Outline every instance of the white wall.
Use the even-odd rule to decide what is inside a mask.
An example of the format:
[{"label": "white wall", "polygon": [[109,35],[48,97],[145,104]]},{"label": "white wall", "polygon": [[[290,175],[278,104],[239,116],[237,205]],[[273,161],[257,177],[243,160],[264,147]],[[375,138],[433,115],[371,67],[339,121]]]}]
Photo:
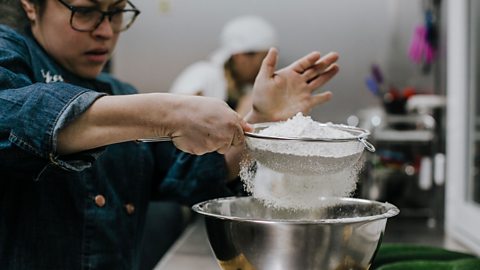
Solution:
[{"label": "white wall", "polygon": [[138,0],[133,2],[142,12],[132,28],[122,35],[114,57],[113,70],[120,78],[133,84],[142,92],[167,91],[176,75],[185,67],[194,61],[205,58],[217,47],[217,39],[222,25],[231,18],[238,15],[251,14],[261,15],[272,23],[278,29],[281,66],[315,49],[321,52],[336,51],[341,55],[339,75],[324,88],[334,92],[334,99],[326,105],[316,109],[313,113],[314,118],[320,121],[345,122],[347,117],[362,108],[380,103],[370,94],[364,84],[364,79],[372,62],[377,62],[388,71],[391,79],[406,83],[411,77],[409,72],[415,72],[414,68],[407,60],[407,49],[414,25],[422,21],[419,0],[298,0],[294,1],[272,0],[244,0],[240,1],[224,0]]}]

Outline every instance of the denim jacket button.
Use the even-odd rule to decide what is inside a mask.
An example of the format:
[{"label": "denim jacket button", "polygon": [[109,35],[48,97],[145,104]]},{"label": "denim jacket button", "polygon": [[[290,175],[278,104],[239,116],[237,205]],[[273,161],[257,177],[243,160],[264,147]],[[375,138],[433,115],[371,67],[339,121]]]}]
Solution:
[{"label": "denim jacket button", "polygon": [[99,207],[103,207],[105,205],[106,201],[104,196],[102,195],[98,195],[94,197],[95,204]]},{"label": "denim jacket button", "polygon": [[135,206],[133,204],[129,203],[125,205],[125,208],[128,215],[132,215],[135,211]]}]

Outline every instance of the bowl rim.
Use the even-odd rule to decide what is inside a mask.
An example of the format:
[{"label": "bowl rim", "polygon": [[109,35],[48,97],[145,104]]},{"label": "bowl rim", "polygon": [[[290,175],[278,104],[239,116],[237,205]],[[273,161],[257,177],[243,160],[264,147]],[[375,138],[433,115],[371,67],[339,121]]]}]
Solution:
[{"label": "bowl rim", "polygon": [[325,123],[317,123],[323,127],[334,127],[344,131],[357,133],[357,135],[352,134],[352,136],[347,138],[318,138],[300,137],[278,136],[274,136],[258,134],[258,130],[264,129],[274,124],[279,124],[285,121],[280,121],[278,122],[267,122],[252,124],[254,131],[252,132],[244,132],[245,136],[253,138],[275,140],[295,140],[300,141],[323,142],[339,142],[356,141],[360,140],[365,139],[370,135],[370,131],[360,128],[341,124]]},{"label": "bowl rim", "polygon": [[209,213],[204,210],[204,207],[208,204],[215,203],[221,201],[244,200],[258,200],[250,196],[241,197],[237,196],[232,196],[230,197],[217,198],[198,203],[192,206],[192,210],[202,215],[218,219],[227,220],[238,222],[258,223],[269,224],[340,224],[344,225],[345,224],[364,223],[389,218],[397,215],[400,211],[396,206],[387,202],[381,202],[372,200],[346,197],[320,197],[321,200],[337,199],[346,202],[358,202],[364,204],[371,204],[380,205],[386,209],[385,213],[369,216],[334,219],[315,219],[311,220],[293,219],[269,219],[253,218],[233,216],[227,216],[219,214]]}]

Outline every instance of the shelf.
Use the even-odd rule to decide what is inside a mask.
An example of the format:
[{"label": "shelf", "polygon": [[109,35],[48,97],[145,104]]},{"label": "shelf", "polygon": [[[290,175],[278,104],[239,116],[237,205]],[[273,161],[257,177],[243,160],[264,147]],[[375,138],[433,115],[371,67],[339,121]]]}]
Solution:
[{"label": "shelf", "polygon": [[434,136],[433,131],[429,130],[409,130],[405,131],[391,130],[376,130],[372,136],[372,140],[379,142],[388,142],[405,143],[420,142],[420,143],[433,141]]}]

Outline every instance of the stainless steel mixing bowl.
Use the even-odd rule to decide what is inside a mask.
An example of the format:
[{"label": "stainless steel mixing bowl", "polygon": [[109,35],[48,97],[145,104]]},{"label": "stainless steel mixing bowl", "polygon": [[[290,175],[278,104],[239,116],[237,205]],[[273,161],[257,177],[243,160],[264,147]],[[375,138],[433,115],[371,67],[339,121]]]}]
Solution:
[{"label": "stainless steel mixing bowl", "polygon": [[387,219],[400,213],[398,208],[391,204],[359,199],[345,198],[318,198],[325,202],[325,207],[306,210],[292,210],[267,207],[259,201],[251,197],[229,197],[202,202],[193,206],[193,210],[205,216],[206,228],[211,247],[221,268],[227,270],[301,270],[320,269],[324,270],[357,269],[368,269],[382,240]]}]

